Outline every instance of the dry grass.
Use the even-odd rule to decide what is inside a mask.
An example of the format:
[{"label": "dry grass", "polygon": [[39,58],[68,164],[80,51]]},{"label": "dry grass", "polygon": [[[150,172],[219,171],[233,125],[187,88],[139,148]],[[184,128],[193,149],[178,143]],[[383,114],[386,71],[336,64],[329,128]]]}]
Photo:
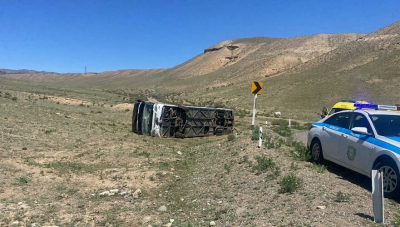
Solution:
[{"label": "dry grass", "polygon": [[[321,35],[283,39],[238,39],[231,43],[240,46],[237,61],[213,65],[210,71],[199,70],[197,75],[187,69],[208,67],[202,55],[173,69],[159,70],[128,70],[89,75],[75,74],[31,74],[1,75],[0,83],[0,226],[23,225],[99,226],[162,226],[174,219],[174,226],[205,226],[214,221],[220,226],[259,226],[263,225],[290,226],[298,225],[309,226],[374,226],[371,220],[370,179],[332,164],[321,166],[309,164],[305,146],[292,140],[293,130],[285,127],[286,121],[276,121],[280,126],[265,129],[263,148],[256,148],[256,141],[251,140],[249,111],[252,106],[252,96],[249,92],[250,80],[264,80],[265,90],[258,100],[258,115],[256,124],[266,121],[273,111],[281,111],[284,118],[297,118],[303,127],[296,127],[301,130],[306,129],[304,119],[316,119],[316,112],[342,98],[357,98],[394,105],[400,97],[396,92],[400,83],[398,78],[400,61],[399,35],[386,36],[383,30],[378,33],[358,39],[359,35]],[[147,100],[234,108],[237,112],[235,136],[189,139],[165,139],[140,136],[131,133],[131,109],[129,104],[140,98]],[[142,189],[138,199],[122,195],[102,196],[98,193],[110,190],[131,191]],[[291,182],[302,182],[302,186],[288,193],[281,193],[284,176],[293,176]],[[386,203],[387,222],[397,223],[398,202]],[[351,195],[350,202],[336,203],[339,192],[343,195]],[[272,65],[282,72],[272,74]],[[317,210],[316,206],[325,206],[327,210]],[[300,58],[303,63],[293,61],[294,57]],[[396,32],[395,25],[389,29],[391,33]],[[166,206],[166,211],[159,211],[161,205]],[[224,53],[214,59],[226,57]],[[290,56],[280,56],[284,52]]]},{"label": "dry grass", "polygon": [[[275,225],[324,225],[331,222],[340,225],[372,225],[372,220],[352,214],[353,210],[370,215],[370,197],[368,189],[364,189],[364,181],[349,179],[349,171],[333,166],[326,166],[322,172],[317,168],[306,168],[311,165],[306,161],[293,157],[290,138],[281,137],[270,128],[265,128],[264,147],[257,150],[255,141],[251,140],[248,117],[237,118],[235,140],[230,139],[226,136],[194,139],[167,139],[139,136],[130,132],[131,113],[119,108],[111,108],[110,104],[123,99],[116,94],[76,90],[70,89],[60,97],[91,101],[94,105],[82,106],[71,103],[58,103],[48,97],[57,96],[57,91],[50,86],[44,87],[27,83],[17,83],[5,80],[0,90],[3,94],[7,93],[18,100],[0,97],[0,149],[2,161],[0,165],[0,195],[0,225],[30,225],[34,223],[41,225],[77,226],[87,225],[110,226],[162,226],[174,219],[175,226],[203,226],[214,220],[217,224],[258,226],[268,222]],[[138,198],[123,195],[101,196],[100,193],[112,189],[127,191],[142,190]],[[338,192],[350,194],[352,203],[335,203]],[[325,205],[329,211],[323,216],[314,216],[315,206]],[[385,208],[390,211],[398,209],[398,202],[392,202]],[[294,183],[284,179],[294,173],[296,177]],[[346,173],[344,180],[339,178],[341,171]],[[161,205],[166,205],[166,211],[158,211]],[[280,146],[272,146],[273,140],[279,141]],[[293,189],[301,180],[304,186]],[[369,181],[353,173],[354,178]],[[396,218],[389,213],[388,220]],[[344,212],[343,218],[336,218]],[[270,213],[267,220],[265,213]]]}]

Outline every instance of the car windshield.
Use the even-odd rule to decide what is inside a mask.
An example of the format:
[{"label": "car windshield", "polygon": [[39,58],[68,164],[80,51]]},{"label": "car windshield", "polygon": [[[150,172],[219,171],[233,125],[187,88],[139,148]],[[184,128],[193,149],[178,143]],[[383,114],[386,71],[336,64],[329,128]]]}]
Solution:
[{"label": "car windshield", "polygon": [[332,108],[329,114],[329,115],[342,111],[347,110],[349,109],[337,108]]},{"label": "car windshield", "polygon": [[382,136],[393,137],[400,137],[400,116],[396,115],[371,115],[371,118],[376,130],[378,134]]}]

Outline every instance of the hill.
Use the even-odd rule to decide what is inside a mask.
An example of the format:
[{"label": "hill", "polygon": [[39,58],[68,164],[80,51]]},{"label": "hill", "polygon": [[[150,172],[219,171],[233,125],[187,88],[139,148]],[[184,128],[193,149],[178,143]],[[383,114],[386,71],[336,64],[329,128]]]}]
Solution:
[{"label": "hill", "polygon": [[338,100],[345,98],[350,98],[370,101],[375,103],[392,104],[398,103],[400,97],[396,90],[400,85],[399,81],[400,27],[400,23],[396,23],[385,28],[379,30],[356,40],[345,44],[319,57],[312,60],[304,65],[297,67],[279,78],[272,78],[265,80],[271,89],[266,98],[270,100],[266,105],[277,106],[281,101],[286,104],[280,109],[290,112],[291,106],[295,106],[300,113],[292,113],[297,116],[313,115],[311,110],[318,111],[322,105],[331,105]]},{"label": "hill", "polygon": [[250,110],[252,105],[252,96],[249,91],[251,80],[263,81],[265,85],[263,93],[258,100],[259,114],[267,115],[274,111],[280,111],[287,117],[311,120],[316,119],[316,113],[324,106],[330,106],[339,100],[345,98],[361,99],[373,102],[389,104],[398,103],[399,96],[395,92],[398,85],[400,40],[400,23],[395,23],[368,34],[320,34],[290,38],[247,38],[224,41],[207,48],[201,53],[188,61],[169,69],[139,70],[124,70],[94,74],[5,74],[0,77],[17,78],[60,87],[94,89],[115,93],[132,100],[139,98],[174,103],[188,103],[198,105],[226,106],[238,110]]},{"label": "hill", "polygon": [[55,73],[53,72],[38,71],[32,70],[28,70],[24,69],[18,70],[4,69],[0,69],[0,75],[9,74],[36,74],[43,73],[41,74],[46,73]]}]

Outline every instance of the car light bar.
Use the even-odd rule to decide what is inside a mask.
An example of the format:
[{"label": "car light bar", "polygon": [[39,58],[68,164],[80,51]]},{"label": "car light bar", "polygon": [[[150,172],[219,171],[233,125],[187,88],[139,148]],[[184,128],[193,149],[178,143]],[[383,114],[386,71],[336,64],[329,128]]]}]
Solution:
[{"label": "car light bar", "polygon": [[366,108],[368,109],[385,110],[393,110],[398,111],[400,110],[400,106],[381,105],[373,104],[371,104],[357,103],[353,105],[358,109]]},{"label": "car light bar", "polygon": [[356,103],[356,100],[349,100],[343,99],[342,102],[345,102]]}]

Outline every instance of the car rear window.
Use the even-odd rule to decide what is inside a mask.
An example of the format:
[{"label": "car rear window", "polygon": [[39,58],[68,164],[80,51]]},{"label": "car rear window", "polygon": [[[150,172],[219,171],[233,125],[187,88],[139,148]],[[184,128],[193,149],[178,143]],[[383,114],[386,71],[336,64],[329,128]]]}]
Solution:
[{"label": "car rear window", "polygon": [[371,118],[376,130],[378,134],[382,136],[393,137],[400,137],[400,116],[396,115],[371,115]]}]

